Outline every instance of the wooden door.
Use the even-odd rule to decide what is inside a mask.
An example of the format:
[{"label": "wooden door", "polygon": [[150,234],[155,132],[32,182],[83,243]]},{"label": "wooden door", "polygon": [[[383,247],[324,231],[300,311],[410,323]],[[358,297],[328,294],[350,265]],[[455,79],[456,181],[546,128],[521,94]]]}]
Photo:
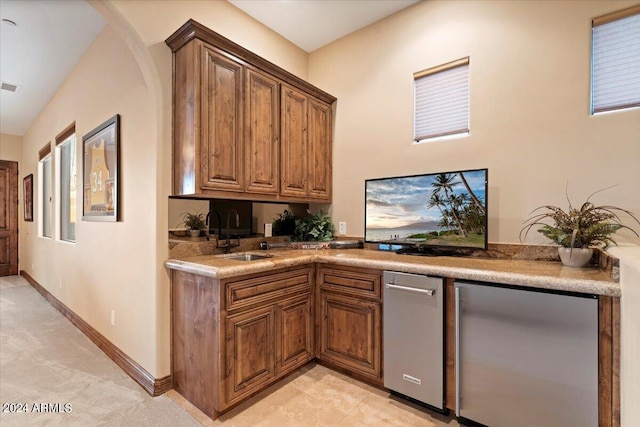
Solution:
[{"label": "wooden door", "polygon": [[275,328],[275,305],[270,305],[229,316],[226,320],[226,355],[225,384],[226,406],[231,404],[254,391],[275,377],[275,353],[274,348],[275,338],[274,334]]},{"label": "wooden door", "polygon": [[332,142],[331,138],[332,132],[332,114],[331,107],[324,103],[311,99],[309,103],[308,134],[309,160],[308,169],[309,176],[308,183],[308,191],[310,197],[320,199],[327,201],[331,201],[332,167]]},{"label": "wooden door", "polygon": [[315,315],[320,316],[319,323],[320,336],[319,341],[318,358],[324,360],[351,371],[377,380],[381,379],[381,303],[374,302],[327,292],[320,292],[319,312]]},{"label": "wooden door", "polygon": [[282,121],[281,126],[281,184],[280,193],[284,196],[307,197],[307,160],[308,156],[307,123],[308,99],[306,95],[288,86],[282,85],[281,117]]},{"label": "wooden door", "polygon": [[303,365],[314,357],[314,328],[312,302],[312,298],[311,294],[305,294],[277,304],[276,316],[276,371],[278,375],[296,368]]},{"label": "wooden door", "polygon": [[0,160],[0,276],[13,275],[18,274],[18,218],[17,214],[18,204],[18,166],[17,162],[5,161]]},{"label": "wooden door", "polygon": [[279,182],[279,82],[256,70],[247,69],[246,82],[246,112],[245,159],[246,192],[269,194],[277,194]]},{"label": "wooden door", "polygon": [[202,71],[201,118],[201,163],[202,189],[237,191],[244,191],[243,164],[243,103],[242,96],[243,90],[242,81],[243,65],[206,47],[203,47]]}]

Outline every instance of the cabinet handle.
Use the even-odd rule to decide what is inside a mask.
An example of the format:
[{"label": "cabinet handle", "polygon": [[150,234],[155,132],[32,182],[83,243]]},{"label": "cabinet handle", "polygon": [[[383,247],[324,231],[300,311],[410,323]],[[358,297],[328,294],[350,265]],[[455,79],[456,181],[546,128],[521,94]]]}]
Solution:
[{"label": "cabinet handle", "polygon": [[386,288],[397,289],[413,292],[418,293],[425,294],[429,296],[433,296],[435,293],[435,289],[424,289],[409,287],[387,283],[385,285]]}]

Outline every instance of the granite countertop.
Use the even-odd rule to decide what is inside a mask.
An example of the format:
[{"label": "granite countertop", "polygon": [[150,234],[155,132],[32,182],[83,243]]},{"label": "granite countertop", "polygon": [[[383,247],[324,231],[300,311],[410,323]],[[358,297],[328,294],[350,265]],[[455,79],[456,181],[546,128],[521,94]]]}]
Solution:
[{"label": "granite countertop", "polygon": [[516,285],[538,288],[620,297],[621,293],[619,283],[614,282],[608,274],[597,268],[572,268],[563,266],[560,262],[457,257],[426,257],[360,249],[349,249],[345,250],[285,250],[253,251],[253,253],[272,256],[266,259],[250,261],[240,261],[227,258],[223,255],[208,255],[169,260],[164,264],[169,268],[221,279],[247,274],[265,272],[280,268],[312,263],[313,262],[424,274],[461,279]]}]

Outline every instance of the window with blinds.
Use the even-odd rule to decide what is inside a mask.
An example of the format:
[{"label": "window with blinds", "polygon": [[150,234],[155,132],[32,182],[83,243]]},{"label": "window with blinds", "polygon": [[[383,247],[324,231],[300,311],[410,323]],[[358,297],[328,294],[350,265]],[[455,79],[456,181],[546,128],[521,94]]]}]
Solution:
[{"label": "window with blinds", "polygon": [[640,5],[597,18],[592,21],[592,71],[591,114],[615,110],[640,107]]},{"label": "window with blinds", "polygon": [[414,74],[414,141],[418,142],[434,138],[469,134],[469,57],[425,70]]}]

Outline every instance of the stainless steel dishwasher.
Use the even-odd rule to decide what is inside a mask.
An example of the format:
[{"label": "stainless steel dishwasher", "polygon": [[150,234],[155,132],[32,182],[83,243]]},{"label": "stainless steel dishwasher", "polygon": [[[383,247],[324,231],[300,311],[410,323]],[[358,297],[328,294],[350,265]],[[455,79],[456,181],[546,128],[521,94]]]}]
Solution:
[{"label": "stainless steel dishwasher", "polygon": [[445,413],[444,407],[444,318],[443,279],[423,275],[384,271],[383,321],[384,325],[384,383],[385,387],[400,394],[414,399]]}]

